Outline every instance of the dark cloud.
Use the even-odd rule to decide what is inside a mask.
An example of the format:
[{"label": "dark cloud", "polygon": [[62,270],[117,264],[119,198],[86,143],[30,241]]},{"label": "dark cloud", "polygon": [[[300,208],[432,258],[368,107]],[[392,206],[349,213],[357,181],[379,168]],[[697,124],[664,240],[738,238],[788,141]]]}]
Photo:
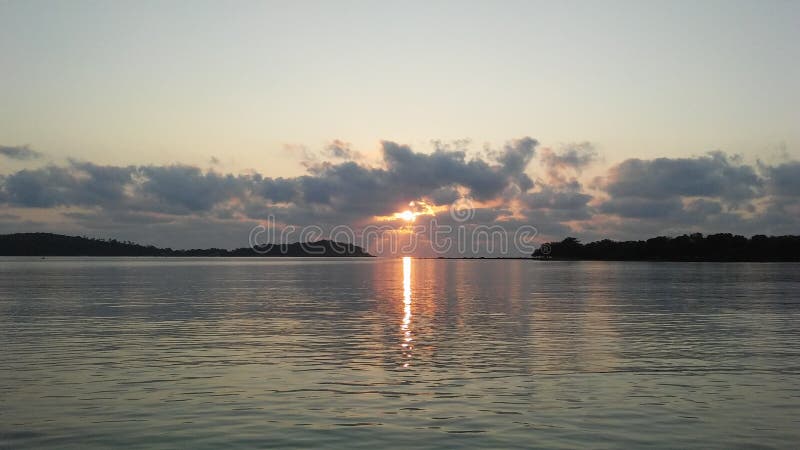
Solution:
[{"label": "dark cloud", "polygon": [[288,203],[294,201],[298,196],[300,186],[295,179],[280,178],[263,178],[259,175],[255,175],[253,179],[254,183],[254,193],[274,203]]},{"label": "dark cloud", "polygon": [[2,188],[4,201],[13,205],[31,207],[47,207],[67,205],[84,205],[82,199],[94,190],[91,181],[87,182],[75,176],[69,168],[52,166],[30,170],[22,170],[5,177]]},{"label": "dark cloud", "polygon": [[521,212],[529,225],[535,226],[542,236],[563,236],[576,234],[569,223],[588,220],[592,219],[593,209],[589,203],[593,200],[593,196],[583,190],[583,186],[576,180],[551,184],[538,183],[536,190],[520,196]]},{"label": "dark cloud", "polygon": [[529,188],[524,171],[533,154],[537,142],[529,137],[508,143],[499,153],[495,161],[468,157],[464,150],[438,149],[430,154],[414,152],[410,147],[387,141],[382,144],[384,167],[369,167],[353,161],[317,164],[309,169],[309,175],[291,178],[270,178],[256,174],[236,175],[219,173],[185,165],[116,167],[71,160],[65,165],[23,170],[0,179],[0,200],[15,206],[43,208],[57,206],[99,208],[107,210],[127,210],[179,215],[204,214],[232,217],[237,214],[249,215],[262,209],[257,204],[267,205],[286,204],[282,211],[309,210],[316,214],[327,214],[336,218],[353,220],[368,216],[389,214],[410,201],[427,198],[438,204],[454,200],[460,187],[470,196],[480,200],[492,200],[512,185],[524,191]]},{"label": "dark cloud", "polygon": [[777,234],[796,233],[800,218],[800,184],[796,181],[800,173],[800,163],[792,161],[775,166],[754,166],[743,163],[741,158],[714,151],[706,156],[691,158],[659,158],[652,160],[629,159],[610,169],[608,176],[596,183],[595,187],[605,191],[606,196],[596,207],[601,216],[593,216],[591,226],[597,234],[604,228],[612,238],[614,232],[621,233],[623,238],[638,238],[656,234],[676,234],[693,231],[708,232],[730,232],[746,234]]},{"label": "dark cloud", "polygon": [[406,146],[387,141],[383,142],[383,155],[389,179],[396,183],[405,183],[427,193],[443,187],[461,186],[469,189],[471,196],[479,200],[487,200],[495,198],[512,184],[525,192],[533,186],[533,182],[524,172],[533,156],[538,142],[531,138],[527,137],[507,143],[501,151],[491,153],[499,165],[480,158],[467,159],[467,153],[463,150],[447,150],[440,147],[430,154],[416,153]]},{"label": "dark cloud", "polygon": [[[581,171],[597,160],[597,154],[588,143],[565,147],[557,151],[537,150],[538,141],[524,137],[478,156],[468,152],[461,143],[436,144],[432,153],[417,152],[408,146],[385,140],[381,147],[382,161],[374,166],[354,159],[349,144],[336,140],[328,150],[336,160],[311,163],[305,176],[272,178],[256,173],[228,174],[186,165],[107,166],[76,160],[0,175],[0,203],[15,215],[2,217],[4,230],[27,220],[26,208],[55,208],[52,214],[29,214],[38,219],[60,215],[69,226],[135,240],[154,232],[176,237],[203,222],[211,223],[202,236],[231,236],[229,228],[245,233],[253,223],[273,215],[280,225],[317,225],[329,228],[339,224],[357,226],[370,224],[374,216],[389,216],[416,201],[437,208],[467,198],[476,206],[464,223],[453,218],[445,211],[436,215],[437,223],[459,225],[535,226],[544,237],[563,238],[567,234],[590,238],[631,238],[687,232],[796,233],[800,217],[800,161],[754,166],[721,152],[690,158],[629,159],[610,168],[605,176],[587,188],[577,178]],[[546,174],[534,183],[527,171],[537,151]],[[434,219],[431,215],[418,216],[417,225]],[[186,238],[177,240],[185,245],[196,238]],[[228,245],[216,240],[213,245]]]},{"label": "dark cloud", "polygon": [[716,197],[735,203],[754,198],[760,195],[759,191],[763,184],[754,167],[738,163],[738,159],[721,152],[713,152],[707,156],[692,158],[659,158],[652,160],[629,159],[611,168],[609,177],[600,183],[601,187],[614,197],[635,197],[655,199],[664,199],[677,196],[696,197]]},{"label": "dark cloud", "polygon": [[28,146],[12,146],[0,145],[0,155],[4,156],[11,159],[20,160],[29,160],[41,158],[42,154],[29,148]]},{"label": "dark cloud", "polygon": [[763,195],[764,181],[753,166],[742,164],[739,158],[720,152],[713,152],[705,156],[690,158],[659,158],[651,160],[629,159],[611,168],[607,177],[596,184],[610,196],[597,207],[599,212],[626,218],[649,219],[684,223],[694,216],[696,223],[704,220],[710,215],[726,211],[740,210],[744,212],[752,211],[754,206],[749,202]]},{"label": "dark cloud", "polygon": [[800,196],[800,161],[789,161],[773,167],[765,167],[771,181],[770,185],[774,194],[782,196]]},{"label": "dark cloud", "polygon": [[576,174],[580,174],[585,168],[596,162],[599,158],[598,153],[592,144],[587,142],[568,145],[557,151],[547,148],[541,150],[539,158],[549,177],[551,183],[566,182],[567,178]]},{"label": "dark cloud", "polygon": [[466,160],[466,152],[437,150],[430,154],[412,152],[410,147],[386,141],[383,145],[383,156],[386,167],[386,180],[393,185],[405,184],[411,189],[409,201],[423,193],[434,191],[443,186],[460,185],[469,189],[474,197],[481,199],[489,199],[498,195],[507,185],[509,178],[500,166],[493,166],[481,159]]},{"label": "dark cloud", "polygon": [[174,217],[175,216],[147,213],[133,212],[117,210],[103,211],[83,212],[71,211],[63,212],[62,215],[79,223],[84,227],[92,229],[96,229],[125,228],[131,226],[138,226],[168,223],[173,223],[181,219]]},{"label": "dark cloud", "polygon": [[521,139],[515,140],[505,145],[497,157],[497,159],[502,165],[504,170],[511,175],[516,175],[523,172],[535,154],[535,150],[538,145],[538,141],[530,137],[526,137]]},{"label": "dark cloud", "polygon": [[462,197],[460,192],[455,188],[451,186],[446,186],[433,191],[428,195],[428,199],[435,205],[446,205],[451,204],[455,202]]},{"label": "dark cloud", "polygon": [[[32,207],[72,206],[89,207],[99,207],[107,209],[131,208],[136,209],[148,209],[148,203],[157,203],[159,199],[147,197],[141,188],[153,188],[153,183],[158,183],[160,179],[156,177],[151,179],[144,177],[146,173],[170,170],[170,166],[165,168],[103,166],[85,162],[70,161],[66,166],[47,166],[39,169],[23,170],[6,176],[0,188],[4,201],[15,206]],[[191,189],[196,189],[196,185],[190,185]]]},{"label": "dark cloud", "polygon": [[527,191],[532,183],[523,171],[532,154],[535,141],[529,138],[509,143],[499,155],[497,162],[476,158],[468,158],[465,150],[438,147],[430,154],[415,152],[410,147],[389,141],[382,142],[383,168],[372,168],[350,161],[337,164],[321,164],[314,167],[311,175],[293,179],[298,197],[293,200],[295,204],[328,205],[337,211],[348,211],[356,215],[385,215],[395,211],[399,206],[421,198],[427,198],[435,204],[449,203],[455,199],[458,187],[464,188],[471,197],[480,200],[488,200],[496,198],[511,185]]},{"label": "dark cloud", "polygon": [[553,187],[546,185],[542,185],[540,190],[527,194],[523,199],[527,206],[533,209],[579,210],[585,209],[588,203],[593,197],[587,193],[583,192],[582,185],[576,181],[563,186]]},{"label": "dark cloud", "polygon": [[660,198],[656,199],[636,197],[622,197],[618,198],[612,198],[602,203],[599,208],[599,212],[609,214],[613,214],[621,217],[630,218],[663,219],[673,217],[679,213],[683,212],[682,204],[679,198]]},{"label": "dark cloud", "polygon": [[184,213],[208,211],[219,203],[243,196],[253,178],[246,176],[222,175],[215,172],[204,172],[196,167],[179,165],[169,166],[146,166],[138,168],[137,175],[144,180],[137,186],[140,192],[147,198],[151,198],[163,206],[165,211],[175,213]]},{"label": "dark cloud", "polygon": [[349,160],[352,159],[358,159],[362,156],[352,149],[350,144],[351,143],[336,139],[326,146],[323,152],[324,155],[332,158]]},{"label": "dark cloud", "polygon": [[69,174],[64,173],[64,180],[70,179],[73,185],[70,196],[65,203],[71,202],[81,205],[111,205],[123,202],[126,196],[125,187],[140,175],[134,166],[120,167],[116,166],[98,165],[92,163],[70,160]]},{"label": "dark cloud", "polygon": [[771,226],[779,229],[788,234],[796,233],[800,226],[800,161],[788,161],[775,166],[762,166],[762,170],[768,178],[767,184],[770,197],[762,217],[765,222]]},{"label": "dark cloud", "polygon": [[683,209],[694,216],[707,217],[713,215],[720,214],[724,211],[721,202],[715,200],[699,199],[689,200],[685,205]]}]

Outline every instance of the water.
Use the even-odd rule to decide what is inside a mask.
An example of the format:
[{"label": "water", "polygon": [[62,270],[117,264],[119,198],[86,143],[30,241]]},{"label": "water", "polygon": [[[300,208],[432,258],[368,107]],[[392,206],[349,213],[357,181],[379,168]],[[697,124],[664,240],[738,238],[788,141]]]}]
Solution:
[{"label": "water", "polygon": [[449,448],[459,446],[495,448],[653,447],[670,448],[797,447],[800,436],[800,264],[640,263],[366,259],[22,259],[0,258],[0,447],[105,448],[110,446],[192,448],[246,447]]}]

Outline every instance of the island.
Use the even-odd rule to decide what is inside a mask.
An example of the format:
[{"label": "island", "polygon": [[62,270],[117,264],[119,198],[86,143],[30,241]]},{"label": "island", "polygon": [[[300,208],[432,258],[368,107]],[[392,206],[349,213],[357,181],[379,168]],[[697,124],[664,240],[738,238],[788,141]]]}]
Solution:
[{"label": "island", "polygon": [[0,256],[30,256],[45,257],[49,256],[142,257],[374,257],[358,245],[327,240],[322,240],[313,242],[267,245],[239,248],[231,250],[218,248],[184,250],[141,245],[128,241],[119,241],[115,239],[102,239],[46,233],[17,233],[0,235]]},{"label": "island", "polygon": [[543,260],[605,260],[628,261],[707,261],[730,262],[800,262],[800,236],[790,235],[777,236],[755,235],[750,238],[729,233],[720,233],[703,236],[700,232],[676,237],[661,236],[645,240],[631,241],[615,241],[607,239],[584,244],[574,237],[568,237],[559,242],[549,242],[542,245],[532,254],[533,258]]}]

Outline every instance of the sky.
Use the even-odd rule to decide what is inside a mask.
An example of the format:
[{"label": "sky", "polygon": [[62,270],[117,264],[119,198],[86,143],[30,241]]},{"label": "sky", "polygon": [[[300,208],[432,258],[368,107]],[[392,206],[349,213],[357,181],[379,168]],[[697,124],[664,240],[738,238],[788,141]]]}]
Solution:
[{"label": "sky", "polygon": [[361,227],[371,223],[392,223],[393,213],[414,209],[416,224],[446,215],[455,200],[475,209],[470,225],[535,226],[540,240],[566,237],[631,239],[696,231],[777,234],[800,233],[800,3],[787,1],[553,2],[228,2],[176,1],[98,2],[0,1],[0,232],[48,231],[127,239],[179,248],[248,245],[248,230],[272,215],[280,226]]}]

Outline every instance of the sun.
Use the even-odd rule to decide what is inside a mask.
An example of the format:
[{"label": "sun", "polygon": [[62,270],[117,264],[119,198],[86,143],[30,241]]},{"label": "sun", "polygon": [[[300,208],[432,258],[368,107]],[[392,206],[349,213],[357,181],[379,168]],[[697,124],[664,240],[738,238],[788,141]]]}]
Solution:
[{"label": "sun", "polygon": [[408,209],[401,210],[400,212],[396,212],[388,216],[375,216],[379,220],[389,220],[387,221],[401,220],[410,224],[411,223],[415,222],[418,216],[435,216],[435,212],[432,206],[423,200],[418,200],[416,201],[412,201],[408,203]]},{"label": "sun", "polygon": [[405,221],[409,222],[413,222],[414,221],[416,216],[413,212],[409,210],[406,210],[400,213],[397,213],[397,217],[404,220]]}]

